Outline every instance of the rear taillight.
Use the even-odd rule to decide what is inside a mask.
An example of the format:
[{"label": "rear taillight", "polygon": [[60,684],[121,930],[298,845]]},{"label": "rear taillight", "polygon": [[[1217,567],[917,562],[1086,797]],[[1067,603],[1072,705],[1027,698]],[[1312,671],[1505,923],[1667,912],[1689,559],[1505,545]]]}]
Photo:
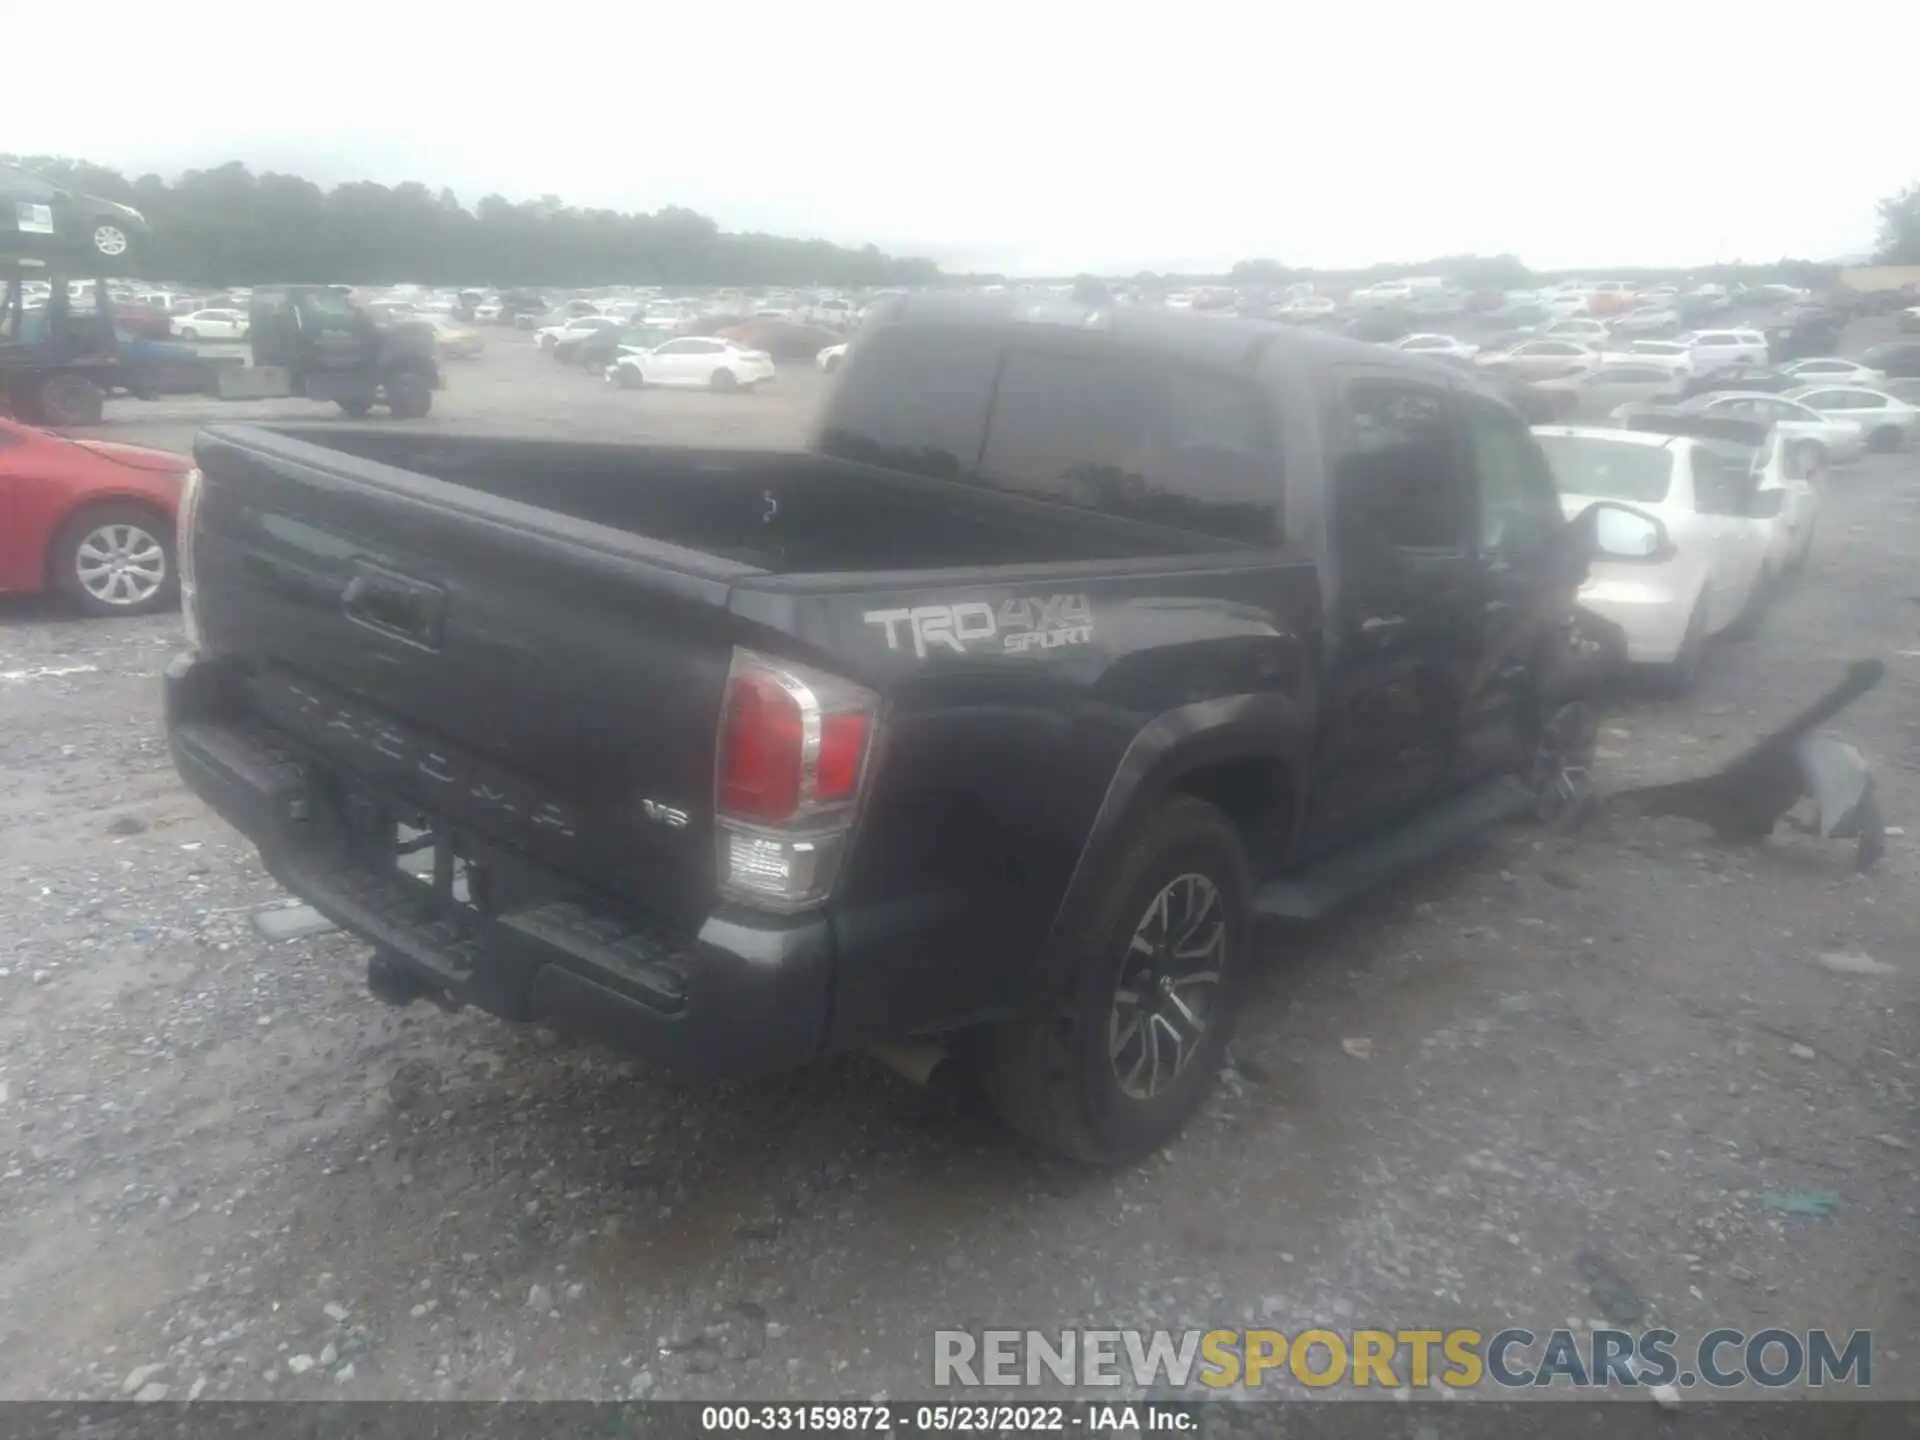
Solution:
[{"label": "rear taillight", "polygon": [[194,558],[197,512],[204,486],[204,479],[198,467],[192,467],[184,474],[176,522],[176,562],[179,573],[179,588],[184,631],[188,647],[198,649],[202,643],[197,604],[197,571]]},{"label": "rear taillight", "polygon": [[781,910],[802,909],[825,900],[833,887],[854,821],[877,725],[879,697],[850,681],[801,665],[736,649],[731,664],[719,728],[716,779],[717,864],[721,892],[746,903]]}]

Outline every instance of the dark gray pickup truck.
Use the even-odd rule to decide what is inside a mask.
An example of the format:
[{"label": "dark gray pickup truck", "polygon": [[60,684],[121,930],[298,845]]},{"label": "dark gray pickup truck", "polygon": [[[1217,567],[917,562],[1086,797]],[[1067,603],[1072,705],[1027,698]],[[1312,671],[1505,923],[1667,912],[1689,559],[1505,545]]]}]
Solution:
[{"label": "dark gray pickup truck", "polygon": [[1304,918],[1573,780],[1580,742],[1569,722],[1568,616],[1590,554],[1657,559],[1668,544],[1657,520],[1608,504],[1568,525],[1526,423],[1456,371],[1260,322],[917,297],[862,330],[832,387],[814,444],[803,453],[719,452],[297,425],[208,429],[199,441],[180,542],[190,645],[166,678],[171,749],[186,782],[249,837],[285,886],[375,946],[369,978],[387,999],[426,994],[512,1018],[557,1017],[691,1070],[763,1070],[878,1042],[939,1043],[972,1064],[1011,1123],[1052,1149],[1094,1160],[1151,1149],[1191,1112],[1219,1070],[1258,917]]}]

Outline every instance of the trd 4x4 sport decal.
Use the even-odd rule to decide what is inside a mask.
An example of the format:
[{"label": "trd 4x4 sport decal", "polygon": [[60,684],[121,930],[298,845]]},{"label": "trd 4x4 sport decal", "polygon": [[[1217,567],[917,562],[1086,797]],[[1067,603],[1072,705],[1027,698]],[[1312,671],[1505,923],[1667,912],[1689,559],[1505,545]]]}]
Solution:
[{"label": "trd 4x4 sport decal", "polygon": [[1010,598],[996,607],[981,600],[864,612],[864,622],[883,629],[890,651],[910,647],[922,659],[937,647],[961,654],[993,653],[1022,654],[1091,642],[1093,627],[1089,601],[1085,595]]}]

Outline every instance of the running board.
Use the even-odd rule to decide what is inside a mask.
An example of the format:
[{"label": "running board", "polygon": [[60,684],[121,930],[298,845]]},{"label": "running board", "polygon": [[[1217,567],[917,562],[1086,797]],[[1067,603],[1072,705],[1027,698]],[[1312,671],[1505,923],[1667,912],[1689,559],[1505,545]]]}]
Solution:
[{"label": "running board", "polygon": [[1353,845],[1288,876],[1262,884],[1254,896],[1254,910],[1260,917],[1298,921],[1315,921],[1351,899],[1531,808],[1534,799],[1514,780],[1503,776],[1484,783],[1417,815],[1374,840]]}]

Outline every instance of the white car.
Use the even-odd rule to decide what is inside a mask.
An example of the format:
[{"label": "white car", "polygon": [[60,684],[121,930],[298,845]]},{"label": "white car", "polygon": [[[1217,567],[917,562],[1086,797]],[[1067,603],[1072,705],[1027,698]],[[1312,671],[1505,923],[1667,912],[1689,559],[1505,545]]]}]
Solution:
[{"label": "white car", "polygon": [[1688,343],[1695,371],[1704,372],[1733,365],[1746,364],[1765,366],[1770,362],[1770,352],[1765,336],[1755,330],[1709,330],[1689,333],[1678,338]]},{"label": "white car", "polygon": [[1610,332],[1608,324],[1595,319],[1579,317],[1568,317],[1554,320],[1541,327],[1539,333],[1546,338],[1567,340],[1598,349],[1608,340]]},{"label": "white car", "polygon": [[1693,366],[1692,346],[1682,341],[1635,338],[1627,342],[1623,349],[1609,353],[1608,359],[1660,365],[1678,375],[1691,373]]},{"label": "white car", "polygon": [[815,302],[810,308],[806,318],[809,323],[836,326],[845,329],[853,324],[857,316],[858,307],[851,301],[840,298],[827,298]]},{"label": "white car", "polygon": [[1460,340],[1453,336],[1433,333],[1419,333],[1407,336],[1393,343],[1391,347],[1406,353],[1456,360],[1472,360],[1480,354],[1479,345]]},{"label": "white car", "polygon": [[1752,448],[1724,442],[1627,430],[1564,426],[1535,426],[1534,433],[1545,451],[1569,519],[1598,499],[1618,501],[1651,514],[1665,524],[1674,550],[1668,557],[1642,562],[1594,561],[1578,595],[1580,604],[1623,627],[1629,662],[1663,668],[1675,690],[1691,685],[1708,640],[1756,616],[1780,502],[1761,497]]},{"label": "white car", "polygon": [[835,372],[843,361],[849,347],[848,341],[824,348],[816,355],[816,362],[822,371],[830,374]]},{"label": "white car", "polygon": [[1303,295],[1286,300],[1276,311],[1280,318],[1290,321],[1313,321],[1323,319],[1334,314],[1338,308],[1336,302],[1326,296],[1312,295]]},{"label": "white car", "polygon": [[1549,378],[1577,373],[1594,368],[1600,363],[1600,353],[1570,340],[1541,339],[1526,341],[1505,351],[1478,354],[1475,362],[1482,368],[1528,380]]},{"label": "white car", "polygon": [[1801,403],[1823,414],[1853,422],[1860,427],[1867,447],[1876,450],[1897,449],[1920,436],[1920,406],[1866,385],[1823,384],[1789,392],[1785,398]]},{"label": "white car", "polygon": [[1768,422],[1820,463],[1843,464],[1858,459],[1864,449],[1864,430],[1860,424],[1837,415],[1825,414],[1797,400],[1765,392],[1709,392],[1686,401],[1680,408],[1697,413],[1738,416]]},{"label": "white car", "polygon": [[770,355],[724,339],[712,337],[681,337],[635,354],[622,355],[606,372],[608,381],[632,389],[643,385],[710,389],[722,391],[738,389],[750,390],[775,379],[775,367]]},{"label": "white car", "polygon": [[1585,293],[1570,291],[1544,293],[1537,302],[1552,315],[1558,318],[1586,316],[1592,312],[1588,297]]},{"label": "white car", "polygon": [[1807,386],[1835,384],[1870,388],[1881,384],[1886,377],[1882,372],[1856,362],[1837,357],[1814,357],[1794,361],[1779,367],[1781,373],[1796,376]]},{"label": "white car", "polygon": [[596,314],[588,316],[575,317],[557,325],[543,327],[535,331],[535,337],[542,350],[550,350],[563,339],[575,338],[599,330],[623,328],[623,322],[613,317]]},{"label": "white car", "polygon": [[1402,306],[1411,301],[1415,293],[1415,287],[1407,280],[1386,281],[1356,289],[1349,295],[1349,304],[1356,309],[1370,309]]},{"label": "white car", "polygon": [[175,334],[183,340],[192,341],[204,339],[225,340],[245,339],[248,335],[250,327],[247,312],[235,309],[216,308],[196,310],[186,315],[175,317],[172,322]]},{"label": "white car", "polygon": [[1781,490],[1783,499],[1766,555],[1766,576],[1769,583],[1788,571],[1798,570],[1806,561],[1811,548],[1818,505],[1818,493],[1811,482],[1818,467],[1810,463],[1803,452],[1776,429],[1771,431],[1757,461],[1760,490]]},{"label": "white car", "polygon": [[1650,303],[1622,312],[1611,320],[1610,329],[1618,334],[1641,334],[1680,329],[1682,325],[1681,317],[1669,304]]},{"label": "white car", "polygon": [[1812,482],[1822,474],[1821,465],[1802,444],[1796,443],[1771,424],[1744,416],[1732,421],[1717,415],[1710,418],[1711,430],[1695,430],[1696,422],[1684,416],[1663,415],[1656,412],[1628,422],[1628,428],[1666,435],[1698,434],[1740,446],[1749,459],[1760,492],[1779,491],[1778,514],[1772,517],[1763,574],[1768,585],[1804,564],[1811,548],[1819,495]]}]

